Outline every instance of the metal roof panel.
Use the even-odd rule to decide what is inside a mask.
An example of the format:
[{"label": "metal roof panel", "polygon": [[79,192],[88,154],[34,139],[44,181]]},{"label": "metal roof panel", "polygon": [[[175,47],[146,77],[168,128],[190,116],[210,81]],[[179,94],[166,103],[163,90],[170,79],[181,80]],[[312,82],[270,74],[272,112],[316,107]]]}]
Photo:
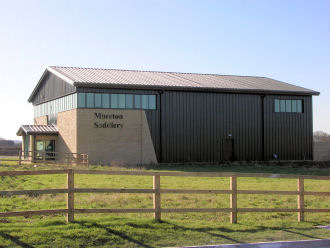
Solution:
[{"label": "metal roof panel", "polygon": [[51,70],[53,70],[67,78],[76,85],[94,87],[102,87],[102,85],[113,85],[117,87],[137,87],[175,88],[179,89],[188,88],[196,89],[225,90],[257,92],[278,92],[297,93],[315,95],[320,94],[318,92],[276,80],[264,77],[244,76],[188,73],[168,72],[144,71],[109,69],[70,67],[50,66]]}]

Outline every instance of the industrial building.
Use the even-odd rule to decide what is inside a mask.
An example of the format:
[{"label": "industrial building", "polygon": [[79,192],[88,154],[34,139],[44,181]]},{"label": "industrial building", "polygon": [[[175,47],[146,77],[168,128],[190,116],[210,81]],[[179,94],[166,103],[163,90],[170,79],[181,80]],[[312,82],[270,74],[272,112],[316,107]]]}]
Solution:
[{"label": "industrial building", "polygon": [[312,95],[320,95],[318,92],[264,77],[185,73],[104,69],[50,66],[44,72],[28,100],[34,107],[34,125],[22,125],[17,134],[23,137],[23,151],[51,151],[60,154],[69,153],[88,154],[90,163],[99,164],[142,164],[157,163],[218,162],[226,160],[313,160],[313,134]]}]

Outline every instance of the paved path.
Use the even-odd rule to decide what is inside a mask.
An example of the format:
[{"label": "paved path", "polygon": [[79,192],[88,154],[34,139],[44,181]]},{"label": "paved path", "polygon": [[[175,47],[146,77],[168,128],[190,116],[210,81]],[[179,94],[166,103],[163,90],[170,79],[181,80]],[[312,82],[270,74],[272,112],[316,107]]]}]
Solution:
[{"label": "paved path", "polygon": [[289,241],[271,242],[251,243],[239,244],[217,245],[195,246],[191,246],[181,247],[179,248],[330,248],[330,239],[319,239],[317,240],[311,240]]}]

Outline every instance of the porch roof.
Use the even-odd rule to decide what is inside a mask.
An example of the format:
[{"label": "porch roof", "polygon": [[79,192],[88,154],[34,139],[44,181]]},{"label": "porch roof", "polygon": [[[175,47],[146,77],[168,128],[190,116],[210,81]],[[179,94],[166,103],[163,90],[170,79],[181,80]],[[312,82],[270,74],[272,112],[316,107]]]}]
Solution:
[{"label": "porch roof", "polygon": [[22,125],[17,132],[17,136],[30,135],[58,135],[59,132],[58,131],[57,127],[53,125]]}]

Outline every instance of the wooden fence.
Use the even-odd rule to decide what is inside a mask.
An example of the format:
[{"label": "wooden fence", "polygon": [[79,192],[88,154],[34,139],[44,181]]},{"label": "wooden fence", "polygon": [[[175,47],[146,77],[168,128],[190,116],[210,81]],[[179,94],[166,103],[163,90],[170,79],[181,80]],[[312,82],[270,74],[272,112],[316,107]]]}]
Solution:
[{"label": "wooden fence", "polygon": [[[48,175],[51,174],[67,174],[67,187],[60,189],[21,190],[0,191],[0,196],[26,195],[29,194],[46,194],[63,193],[67,194],[67,208],[63,209],[10,212],[6,212],[0,213],[0,217],[41,215],[54,214],[66,214],[68,223],[74,221],[74,214],[83,213],[154,213],[154,217],[157,221],[161,219],[161,213],[198,212],[226,212],[230,213],[230,219],[231,223],[237,223],[237,213],[256,212],[298,212],[298,221],[303,221],[305,212],[314,213],[321,212],[326,213],[330,212],[330,209],[310,209],[304,208],[304,195],[326,196],[330,196],[330,192],[313,192],[304,190],[304,179],[325,180],[330,180],[330,176],[310,176],[296,175],[274,174],[238,173],[194,172],[160,172],[138,171],[116,171],[94,170],[62,169],[64,170],[44,170],[22,171],[1,171],[0,176]],[[74,205],[74,199],[75,193],[120,193],[153,194],[153,208],[133,208],[119,209],[115,208],[99,209],[77,209]],[[153,189],[143,189],[103,188],[76,188],[74,182],[74,174],[89,174],[116,175],[153,176]],[[161,194],[230,194],[230,208],[161,208]],[[226,190],[181,189],[161,189],[160,178],[169,176],[182,177],[230,177],[230,189]],[[297,208],[239,208],[237,205],[237,194],[258,194],[293,195],[297,195]],[[292,191],[254,190],[242,190],[237,188],[237,177],[270,178],[284,178],[297,180],[297,191]]]},{"label": "wooden fence", "polygon": [[0,162],[16,162],[20,165],[24,162],[42,163],[51,164],[57,163],[66,164],[75,164],[88,165],[88,154],[70,153],[49,152],[47,151],[19,151],[18,156],[16,159],[0,158]]}]

